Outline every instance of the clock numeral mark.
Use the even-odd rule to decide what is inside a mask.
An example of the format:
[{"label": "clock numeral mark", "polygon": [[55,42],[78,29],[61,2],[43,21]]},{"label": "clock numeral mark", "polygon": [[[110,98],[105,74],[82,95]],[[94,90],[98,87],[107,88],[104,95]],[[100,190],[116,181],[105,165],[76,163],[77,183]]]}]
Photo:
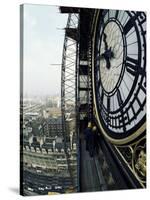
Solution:
[{"label": "clock numeral mark", "polygon": [[126,59],[126,69],[131,75],[135,76],[137,74],[138,66],[138,60],[132,58],[127,56]]},{"label": "clock numeral mark", "polygon": [[117,127],[117,118],[115,117],[114,121],[115,119],[115,127]]},{"label": "clock numeral mark", "polygon": [[130,120],[128,111],[126,111],[127,118],[129,125],[131,123]]},{"label": "clock numeral mark", "polygon": [[111,122],[112,120],[112,128],[114,125],[114,119],[113,116]]},{"label": "clock numeral mark", "polygon": [[[121,119],[118,121],[123,123],[123,129],[125,133],[126,131],[125,120],[122,108],[121,111]],[[118,88],[117,97],[119,105],[120,106],[121,106],[123,102],[122,99],[121,94],[119,89]]]},{"label": "clock numeral mark", "polygon": [[118,101],[120,107],[121,106],[123,102],[122,99],[121,94],[119,88],[117,93],[117,97]]},{"label": "clock numeral mark", "polygon": [[136,119],[136,115],[133,105],[131,104],[130,106],[132,110],[134,118]]},{"label": "clock numeral mark", "polygon": [[130,18],[123,28],[124,34],[127,35],[128,33],[132,28],[133,26],[134,28],[135,22],[135,18],[136,20],[137,16],[133,16],[135,17]]},{"label": "clock numeral mark", "polygon": [[135,95],[135,99],[136,99],[139,105],[141,111],[142,109],[143,111],[143,107],[142,104],[139,99],[137,95]]},{"label": "clock numeral mark", "polygon": [[117,19],[118,17],[119,11],[117,10],[115,14],[115,18]]},{"label": "clock numeral mark", "polygon": [[130,74],[134,76],[138,73],[144,76],[146,75],[146,74],[145,70],[140,67],[138,60],[135,59],[128,56],[126,58],[126,64],[125,62],[126,68],[126,69]]},{"label": "clock numeral mark", "polygon": [[107,110],[109,114],[110,111],[110,97],[107,97]]},{"label": "clock numeral mark", "polygon": [[132,63],[136,65],[138,65],[138,60],[135,59],[128,56],[126,58],[127,61]]}]

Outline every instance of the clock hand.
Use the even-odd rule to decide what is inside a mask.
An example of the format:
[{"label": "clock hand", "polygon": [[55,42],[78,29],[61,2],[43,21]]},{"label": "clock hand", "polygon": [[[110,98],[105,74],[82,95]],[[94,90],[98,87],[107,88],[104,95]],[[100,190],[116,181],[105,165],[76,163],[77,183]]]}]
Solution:
[{"label": "clock hand", "polygon": [[106,65],[107,69],[110,69],[111,66],[110,61],[111,57],[113,57],[113,52],[111,50],[111,46],[110,48],[106,50],[103,54],[100,55],[100,58],[104,58],[106,61]]},{"label": "clock hand", "polygon": [[106,65],[107,69],[110,69],[111,65],[110,63],[110,59],[114,57],[114,53],[112,52],[111,47],[108,49],[108,45],[106,40],[107,36],[105,32],[104,34],[103,41],[105,45],[105,52],[99,56],[101,57],[99,58],[104,58],[106,61]]},{"label": "clock hand", "polygon": [[110,63],[110,59],[108,57],[104,58],[106,59],[106,65],[107,69],[110,69],[111,65]]},{"label": "clock hand", "polygon": [[107,36],[105,32],[103,36],[103,41],[105,45],[105,52],[100,55],[100,58],[102,58],[106,59],[106,53],[108,50],[108,45],[106,40]]},{"label": "clock hand", "polygon": [[113,53],[111,51],[111,46],[109,49],[105,50],[105,52],[100,55],[100,58],[109,59],[112,57],[113,57]]},{"label": "clock hand", "polygon": [[106,40],[107,36],[104,32],[104,34],[103,41],[105,45],[105,51],[109,50],[108,49],[108,45]]}]

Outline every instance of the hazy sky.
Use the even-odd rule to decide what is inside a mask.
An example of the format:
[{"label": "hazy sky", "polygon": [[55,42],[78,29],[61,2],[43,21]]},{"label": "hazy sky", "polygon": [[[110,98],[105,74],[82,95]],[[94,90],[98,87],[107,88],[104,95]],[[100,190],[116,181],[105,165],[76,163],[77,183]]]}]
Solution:
[{"label": "hazy sky", "polygon": [[28,96],[35,95],[51,95],[60,94],[61,86],[61,66],[51,66],[50,64],[56,63],[61,64],[62,60],[62,54],[64,38],[64,30],[59,30],[59,28],[65,28],[67,21],[67,16],[69,15],[59,13],[59,9],[55,6],[35,5],[26,4],[24,7],[24,94],[27,94]]}]

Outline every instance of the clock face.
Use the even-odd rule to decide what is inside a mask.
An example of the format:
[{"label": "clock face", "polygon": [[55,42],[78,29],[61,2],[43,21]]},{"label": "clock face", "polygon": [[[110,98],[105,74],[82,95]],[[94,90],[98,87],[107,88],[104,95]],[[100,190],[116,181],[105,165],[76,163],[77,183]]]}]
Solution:
[{"label": "clock face", "polygon": [[99,122],[102,128],[109,137],[116,139],[122,139],[132,135],[138,130],[138,134],[142,134],[139,131],[145,122],[146,118],[145,104],[146,104],[146,29],[146,16],[144,12],[140,12],[108,10],[104,10],[97,13],[95,28],[94,47],[94,79],[95,101],[97,112]]},{"label": "clock face", "polygon": [[[121,75],[123,65],[122,67],[122,65],[124,53],[123,50],[123,39],[120,28],[119,27],[116,22],[112,21],[110,21],[105,27],[103,31],[103,35],[101,39],[102,40],[101,43],[99,51],[100,52],[100,66],[101,64],[100,70],[101,82],[104,89],[107,93],[109,93],[113,91],[116,87],[118,82]],[[119,44],[118,42],[118,38],[120,39]],[[113,30],[112,28],[113,26]],[[111,35],[110,33],[111,31]]]}]

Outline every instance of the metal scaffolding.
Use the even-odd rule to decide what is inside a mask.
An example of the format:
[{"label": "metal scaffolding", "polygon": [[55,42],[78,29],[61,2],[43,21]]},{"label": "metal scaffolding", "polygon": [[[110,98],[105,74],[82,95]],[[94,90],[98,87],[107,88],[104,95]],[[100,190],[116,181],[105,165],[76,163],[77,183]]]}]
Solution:
[{"label": "metal scaffolding", "polygon": [[61,102],[62,114],[65,120],[69,119],[70,115],[71,115],[75,114],[76,94],[76,66],[77,58],[76,60],[77,55],[78,31],[78,18],[77,14],[69,14],[68,19],[67,25],[65,29],[65,36],[63,52],[62,61],[62,67],[61,86]]},{"label": "metal scaffolding", "polygon": [[[77,176],[75,177],[73,170],[71,167],[70,162],[71,164],[70,157],[70,143],[69,141],[71,132],[72,131],[74,134],[74,141],[77,145],[76,116],[76,112],[77,84],[77,77],[78,47],[78,29],[79,17],[77,13],[69,13],[68,18],[67,25],[65,29],[65,35],[63,51],[62,59],[61,90],[61,103],[62,119],[64,138],[65,150],[68,160],[68,168],[73,181],[73,186],[77,186]],[[68,125],[71,121],[71,130],[70,132]]]}]

